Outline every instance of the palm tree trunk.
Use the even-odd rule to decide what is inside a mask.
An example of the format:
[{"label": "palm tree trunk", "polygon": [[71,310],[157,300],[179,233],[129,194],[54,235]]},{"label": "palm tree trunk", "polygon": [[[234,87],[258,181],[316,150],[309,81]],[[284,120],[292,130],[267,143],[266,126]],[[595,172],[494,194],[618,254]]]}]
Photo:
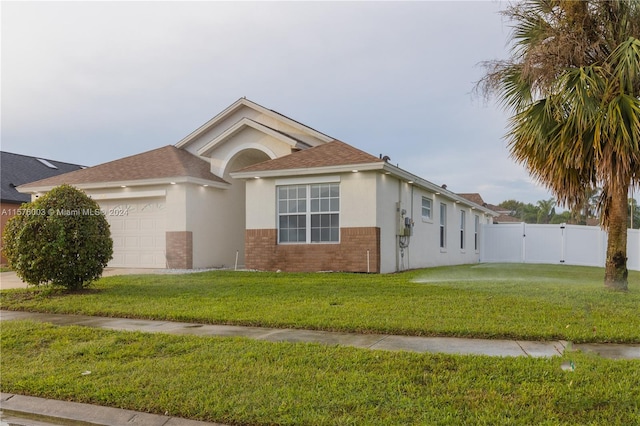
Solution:
[{"label": "palm tree trunk", "polygon": [[607,251],[605,269],[605,287],[609,288],[613,290],[624,291],[628,290],[628,277],[626,249],[627,247],[628,185],[617,186],[612,192],[612,196],[609,213],[609,221]]}]

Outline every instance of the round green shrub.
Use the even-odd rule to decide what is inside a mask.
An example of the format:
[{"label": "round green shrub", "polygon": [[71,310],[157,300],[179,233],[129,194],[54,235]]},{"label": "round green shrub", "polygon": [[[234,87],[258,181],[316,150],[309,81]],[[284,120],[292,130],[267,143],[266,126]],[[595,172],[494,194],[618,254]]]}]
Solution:
[{"label": "round green shrub", "polygon": [[33,202],[23,204],[16,215],[7,222],[3,236],[3,252],[12,268],[23,281],[33,285],[48,284],[66,287],[71,290],[78,290],[86,287],[93,281],[99,278],[113,254],[113,244],[108,223],[98,204],[82,191],[66,184],[55,188]]}]

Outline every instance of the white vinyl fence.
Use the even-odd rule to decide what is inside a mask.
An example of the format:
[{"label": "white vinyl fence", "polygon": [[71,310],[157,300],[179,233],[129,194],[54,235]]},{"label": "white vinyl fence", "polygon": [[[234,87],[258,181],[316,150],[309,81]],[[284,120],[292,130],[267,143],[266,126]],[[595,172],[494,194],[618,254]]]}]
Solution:
[{"label": "white vinyl fence", "polygon": [[[606,255],[607,234],[598,227],[560,224],[552,225],[515,223],[511,224],[483,224],[481,242],[481,262],[494,263],[510,262],[515,263],[554,263],[604,267]],[[640,270],[640,231],[629,229],[627,247],[628,269],[635,270]]]}]

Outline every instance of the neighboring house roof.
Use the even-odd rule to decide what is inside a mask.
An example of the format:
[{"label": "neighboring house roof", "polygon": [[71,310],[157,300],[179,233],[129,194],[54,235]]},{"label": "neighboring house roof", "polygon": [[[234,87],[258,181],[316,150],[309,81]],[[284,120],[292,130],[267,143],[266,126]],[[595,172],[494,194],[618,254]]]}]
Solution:
[{"label": "neighboring house roof", "polygon": [[522,222],[522,219],[511,215],[512,211],[496,205],[490,204],[485,204],[486,207],[496,212],[498,216],[494,218],[494,223],[518,223]]},{"label": "neighboring house roof", "polygon": [[155,180],[186,177],[195,178],[196,180],[226,184],[227,182],[210,172],[210,163],[184,150],[169,145],[164,147],[105,163],[81,170],[30,183],[21,186],[19,190],[36,190],[40,188],[53,187],[65,183],[75,185],[99,183],[117,183],[135,181],[139,184],[148,183]]},{"label": "neighboring house roof", "polygon": [[338,140],[334,140],[325,144],[295,152],[289,155],[255,164],[239,170],[234,173],[246,173],[300,169],[323,168],[327,167],[348,166],[354,166],[362,164],[370,164],[374,163],[383,164],[384,161],[374,156]]},{"label": "neighboring house roof", "polygon": [[491,208],[488,204],[484,202],[484,201],[479,193],[458,193],[458,195],[462,197],[479,205]]},{"label": "neighboring house roof", "polygon": [[23,194],[17,191],[15,187],[31,182],[81,169],[85,166],[36,157],[6,152],[0,152],[0,198],[3,202],[16,203],[22,203],[31,201],[31,196],[27,194]]},{"label": "neighboring house roof", "polygon": [[494,219],[494,223],[521,223],[522,219],[512,216],[508,214],[501,213],[495,218]]}]

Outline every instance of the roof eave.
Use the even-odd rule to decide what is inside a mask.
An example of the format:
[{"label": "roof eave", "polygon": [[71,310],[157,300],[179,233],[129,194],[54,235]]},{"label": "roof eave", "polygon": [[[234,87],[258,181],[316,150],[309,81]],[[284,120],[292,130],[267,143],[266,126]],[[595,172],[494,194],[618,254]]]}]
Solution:
[{"label": "roof eave", "polygon": [[[75,187],[84,190],[101,189],[105,189],[121,187],[135,187],[157,185],[162,185],[184,183],[188,183],[223,189],[229,188],[230,183],[188,176],[173,177],[133,180],[114,181],[108,182],[74,183],[69,184]],[[60,184],[54,185],[30,186],[23,185],[16,188],[19,192],[27,194],[47,192]]]},{"label": "roof eave", "polygon": [[497,213],[483,206],[473,202],[457,194],[431,182],[400,168],[389,163],[384,163],[383,170],[385,174],[389,174],[408,183],[411,182],[411,185],[417,186],[442,197],[450,200],[456,203],[464,204],[481,211],[492,216],[497,217]]},{"label": "roof eave", "polygon": [[342,165],[327,166],[310,168],[284,169],[258,171],[232,172],[231,177],[238,179],[265,178],[271,178],[289,176],[318,175],[318,174],[339,173],[361,171],[382,170],[384,165],[382,162],[376,162],[372,163],[365,163]]}]

